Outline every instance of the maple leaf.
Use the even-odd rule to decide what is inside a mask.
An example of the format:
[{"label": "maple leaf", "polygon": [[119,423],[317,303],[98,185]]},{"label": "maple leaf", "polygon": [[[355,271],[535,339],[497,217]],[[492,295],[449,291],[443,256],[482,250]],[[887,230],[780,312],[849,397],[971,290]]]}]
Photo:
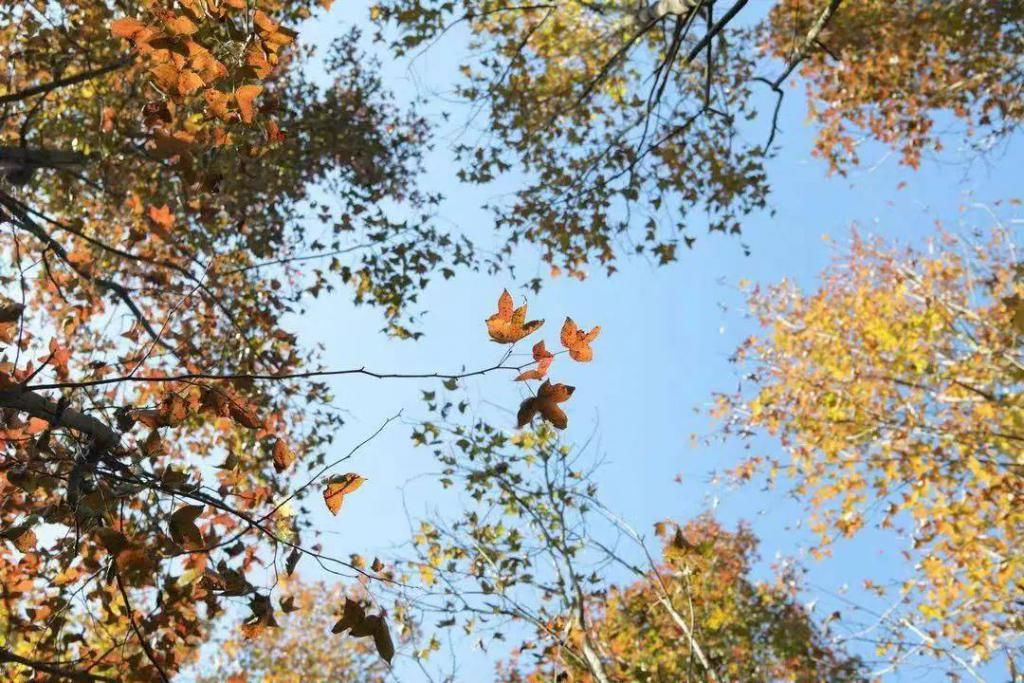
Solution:
[{"label": "maple leaf", "polygon": [[601,330],[600,326],[596,326],[588,332],[581,330],[571,318],[567,317],[561,329],[560,338],[561,344],[569,350],[570,357],[578,362],[590,362],[593,358],[593,351],[589,344],[599,335]]},{"label": "maple leaf", "polygon": [[545,342],[542,340],[534,345],[532,352],[536,367],[522,373],[515,378],[515,381],[538,380],[543,379],[546,375],[548,370],[554,359],[554,355],[547,350],[545,346]]},{"label": "maple leaf", "polygon": [[111,22],[110,27],[111,32],[115,37],[124,38],[130,40],[135,40],[137,36],[143,32],[148,28],[146,24],[138,20],[130,18],[122,18]]},{"label": "maple leaf", "polygon": [[206,101],[208,110],[219,119],[225,121],[229,121],[232,117],[232,112],[228,109],[231,99],[229,95],[220,91],[211,88],[204,91],[203,95]]},{"label": "maple leaf", "polygon": [[246,123],[251,123],[254,116],[254,108],[253,104],[256,97],[260,95],[263,91],[263,86],[257,85],[243,85],[236,89],[234,94],[242,120]]},{"label": "maple leaf", "polygon": [[358,474],[352,473],[348,473],[343,475],[336,475],[330,478],[325,487],[323,495],[326,504],[328,508],[333,515],[337,515],[342,506],[343,501],[345,496],[359,488],[366,480]]},{"label": "maple leaf", "polygon": [[246,65],[250,67],[258,78],[265,78],[272,72],[272,67],[263,49],[257,43],[252,43],[246,48],[245,55]]},{"label": "maple leaf", "polygon": [[247,621],[243,624],[241,629],[245,638],[253,638],[257,636],[266,628],[277,628],[278,625],[274,617],[273,608],[269,596],[256,594],[250,602],[250,608],[252,613]]},{"label": "maple leaf", "polygon": [[569,399],[575,390],[575,387],[563,384],[552,384],[546,380],[539,389],[537,395],[523,401],[518,412],[518,427],[521,428],[533,420],[538,413],[558,429],[565,429],[567,425],[567,416],[557,404],[564,402]]},{"label": "maple leaf", "polygon": [[341,619],[332,627],[332,633],[344,633],[347,629],[352,637],[372,637],[378,653],[384,660],[390,663],[394,654],[394,646],[383,614],[375,615],[367,615],[363,605],[347,597]]},{"label": "maple leaf", "polygon": [[117,571],[125,578],[129,585],[138,586],[154,583],[154,572],[156,568],[157,558],[153,553],[143,548],[134,547],[126,549],[118,553],[115,560]]},{"label": "maple leaf", "polygon": [[185,505],[176,510],[170,517],[169,527],[173,541],[187,550],[202,548],[204,544],[202,535],[195,523],[204,510],[204,505]]},{"label": "maple leaf", "polygon": [[168,14],[164,21],[164,27],[171,35],[191,35],[197,32],[198,28],[195,23],[191,21],[187,16]]},{"label": "maple leaf", "polygon": [[488,332],[492,340],[498,343],[514,343],[522,339],[540,328],[544,321],[540,319],[526,322],[527,304],[513,310],[514,303],[511,295],[506,288],[499,299],[497,312],[486,320]]}]

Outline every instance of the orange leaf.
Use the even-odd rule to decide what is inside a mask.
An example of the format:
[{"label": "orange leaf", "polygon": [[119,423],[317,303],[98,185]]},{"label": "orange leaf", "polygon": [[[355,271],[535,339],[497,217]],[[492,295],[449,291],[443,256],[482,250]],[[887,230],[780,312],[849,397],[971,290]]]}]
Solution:
[{"label": "orange leaf", "polygon": [[289,468],[296,458],[283,438],[277,438],[273,447],[273,461],[275,470],[279,473]]},{"label": "orange leaf", "polygon": [[179,71],[173,64],[167,63],[163,63],[155,66],[150,69],[150,73],[153,77],[159,89],[165,93],[177,91],[179,80]]},{"label": "orange leaf", "polygon": [[206,84],[200,76],[195,72],[189,69],[184,69],[179,74],[177,84],[178,92],[182,95],[188,95],[200,89],[204,88]]},{"label": "orange leaf", "polygon": [[269,17],[266,13],[261,10],[257,9],[253,16],[253,21],[258,30],[262,32],[272,33],[277,30],[279,24]]},{"label": "orange leaf", "polygon": [[199,27],[186,16],[176,16],[172,14],[167,17],[164,21],[164,26],[171,35],[191,35],[197,32]]},{"label": "orange leaf", "polygon": [[538,413],[546,420],[559,429],[565,429],[567,425],[567,416],[557,404],[568,400],[575,391],[575,387],[559,383],[552,385],[549,381],[545,381],[540,387],[536,396],[529,398],[522,402],[518,414],[518,427],[522,427],[531,422]]},{"label": "orange leaf", "polygon": [[215,116],[224,121],[229,121],[233,114],[228,109],[231,97],[225,93],[219,91],[211,88],[204,91],[204,97],[206,101],[208,110]]},{"label": "orange leaf", "polygon": [[283,142],[286,138],[285,134],[280,129],[277,123],[272,119],[268,119],[265,123],[265,128],[268,140],[269,143],[274,144]]},{"label": "orange leaf", "polygon": [[180,396],[176,394],[172,394],[163,400],[160,406],[159,419],[159,424],[156,426],[164,426],[175,427],[180,425],[188,416],[188,403]]},{"label": "orange leaf", "polygon": [[124,18],[113,21],[110,26],[112,34],[116,37],[134,40],[141,33],[146,30],[147,26],[143,22],[130,18]]},{"label": "orange leaf", "polygon": [[253,102],[256,97],[261,94],[263,90],[263,86],[257,85],[244,85],[235,90],[235,97],[242,119],[246,123],[251,123],[254,115]]},{"label": "orange leaf", "polygon": [[527,309],[526,304],[517,309],[513,310],[513,300],[506,288],[499,299],[497,313],[489,317],[486,321],[488,332],[492,340],[499,343],[513,343],[520,340],[540,328],[544,321],[542,320],[525,321]]},{"label": "orange leaf", "polygon": [[246,49],[245,54],[246,65],[252,68],[255,75],[259,78],[265,78],[270,74],[272,67],[265,53],[261,47],[255,43],[251,43]]},{"label": "orange leaf", "polygon": [[590,362],[593,358],[593,351],[589,344],[599,335],[601,330],[600,326],[596,326],[588,332],[581,330],[571,318],[567,317],[561,330],[560,339],[563,346],[568,349],[571,358],[579,362]]},{"label": "orange leaf", "polygon": [[550,366],[555,356],[545,348],[545,342],[542,340],[534,345],[533,350],[533,357],[537,364],[535,368],[522,373],[514,381],[539,380],[545,377]]},{"label": "orange leaf", "polygon": [[227,73],[227,68],[218,60],[205,48],[195,41],[189,40],[186,46],[188,48],[190,65],[208,84],[228,74]]},{"label": "orange leaf", "polygon": [[327,483],[323,493],[325,502],[328,508],[333,515],[337,515],[342,506],[343,501],[345,496],[359,488],[366,480],[358,474],[352,473],[348,473],[343,475],[337,475],[331,478]]}]

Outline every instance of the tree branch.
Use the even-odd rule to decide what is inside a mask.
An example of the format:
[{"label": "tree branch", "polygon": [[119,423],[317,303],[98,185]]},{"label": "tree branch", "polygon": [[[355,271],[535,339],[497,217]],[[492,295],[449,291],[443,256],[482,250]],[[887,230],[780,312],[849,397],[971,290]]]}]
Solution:
[{"label": "tree branch", "polygon": [[126,55],[120,59],[105,66],[82,72],[46,83],[30,87],[20,91],[0,96],[0,105],[5,105],[9,103],[24,100],[39,95],[45,94],[58,89],[96,78],[129,65],[133,60],[132,55]]},{"label": "tree branch", "polygon": [[68,407],[61,407],[56,403],[32,391],[19,389],[17,390],[0,391],[0,407],[15,410],[48,421],[55,427],[67,427],[91,436],[98,447],[105,450],[115,447],[119,441],[119,436],[115,431],[101,421]]},{"label": "tree branch", "polygon": [[86,682],[97,681],[109,682],[113,683],[115,679],[104,676],[66,669],[57,664],[32,660],[16,654],[5,648],[0,647],[0,663],[6,662],[18,664],[59,679],[66,679],[74,681],[82,681]]}]

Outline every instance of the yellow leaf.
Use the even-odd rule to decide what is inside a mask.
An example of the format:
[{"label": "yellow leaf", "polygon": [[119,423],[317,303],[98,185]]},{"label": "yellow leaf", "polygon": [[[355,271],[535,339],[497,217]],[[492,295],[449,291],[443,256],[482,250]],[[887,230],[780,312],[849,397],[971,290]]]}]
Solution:
[{"label": "yellow leaf", "polygon": [[331,478],[326,484],[323,495],[326,504],[328,508],[333,515],[337,515],[342,506],[343,501],[345,496],[359,488],[366,480],[358,474],[352,473],[348,473],[343,475],[337,475]]}]

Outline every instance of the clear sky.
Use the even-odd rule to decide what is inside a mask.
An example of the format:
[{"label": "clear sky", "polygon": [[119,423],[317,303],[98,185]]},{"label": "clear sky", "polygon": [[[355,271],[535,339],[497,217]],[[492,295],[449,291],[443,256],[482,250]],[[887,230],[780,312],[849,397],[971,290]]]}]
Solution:
[{"label": "clear sky", "polygon": [[[619,273],[610,278],[598,273],[583,283],[563,278],[548,281],[539,295],[530,295],[530,313],[547,318],[546,337],[555,340],[561,316],[569,314],[583,326],[602,325],[592,365],[556,364],[558,379],[576,385],[567,439],[579,442],[596,432],[595,449],[607,461],[596,477],[607,505],[642,530],[667,517],[684,520],[717,504],[717,514],[729,523],[741,518],[753,521],[766,563],[780,556],[802,557],[808,536],[794,527],[802,509],[780,490],[765,492],[754,487],[733,490],[709,483],[709,472],[734,464],[743,454],[740,443],[691,448],[690,433],[708,433],[714,426],[702,413],[714,392],[735,390],[738,376],[727,359],[741,340],[753,332],[736,285],[741,278],[772,284],[785,276],[810,289],[834,248],[823,236],[845,243],[851,225],[898,242],[923,246],[938,219],[951,229],[994,226],[988,213],[971,205],[1019,196],[1024,157],[1019,142],[972,166],[932,158],[917,173],[903,168],[883,149],[865,146],[862,167],[847,178],[827,178],[825,165],[810,154],[814,129],[807,121],[801,91],[794,90],[786,97],[781,122],[781,151],[770,167],[772,213],[753,214],[744,222],[742,238],[701,235],[693,252],[682,251],[679,263],[660,268],[642,260],[622,260]],[[434,282],[420,301],[430,312],[420,329],[426,334],[419,342],[390,341],[378,333],[383,321],[375,310],[353,308],[344,290],[319,301],[292,323],[305,344],[324,343],[328,368],[366,367],[382,371],[448,371],[492,365],[502,350],[487,340],[483,322],[504,286],[520,298],[523,282],[546,269],[525,249],[519,282],[463,272],[449,282]],[[314,505],[328,554],[389,557],[392,548],[410,538],[403,503],[413,514],[454,503],[431,479],[409,480],[435,469],[428,450],[413,448],[407,425],[395,424],[344,466],[369,478],[336,519]],[[437,382],[381,381],[349,376],[332,383],[338,406],[350,411],[347,427],[338,435],[333,456],[340,455],[401,408],[409,421],[423,415],[419,391],[438,388]],[[848,583],[850,601],[878,605],[859,586],[863,579],[899,578],[908,569],[896,555],[903,545],[894,537],[868,534],[858,542],[839,544],[834,558],[817,563],[807,557],[809,585],[837,593]],[[440,152],[431,156],[425,187],[445,193],[440,219],[485,245],[494,239],[491,217],[478,208],[487,191],[457,184],[445,147],[450,131],[442,129],[436,139]],[[409,68],[407,62],[386,65],[387,83],[405,99],[445,88],[446,74],[454,74],[462,39],[456,32]],[[488,415],[511,428],[522,390],[503,376],[486,376],[464,383],[471,398],[493,404]],[[366,16],[364,4],[345,1],[303,34],[314,41],[337,32],[339,23]],[[815,614],[825,616],[842,604],[823,596]],[[936,680],[925,669],[888,680]],[[765,438],[757,446],[778,453],[778,445]],[[1000,667],[987,670],[994,681],[1004,677]],[[767,118],[754,123],[767,131]],[[744,257],[741,240],[753,253]]]}]

